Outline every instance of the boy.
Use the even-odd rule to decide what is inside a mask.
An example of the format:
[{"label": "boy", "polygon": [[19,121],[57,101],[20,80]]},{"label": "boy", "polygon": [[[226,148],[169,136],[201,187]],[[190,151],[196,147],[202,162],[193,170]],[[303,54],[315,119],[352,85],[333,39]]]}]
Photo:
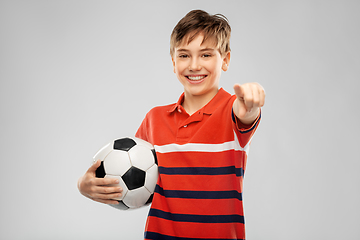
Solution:
[{"label": "boy", "polygon": [[[175,27],[171,36],[170,51],[175,75],[184,87],[184,92],[175,104],[153,108],[146,116],[135,135],[153,144],[157,152],[159,167],[159,177],[145,229],[145,239],[245,239],[245,231],[242,198],[242,184],[246,163],[248,147],[260,120],[260,108],[264,105],[265,95],[264,89],[258,83],[238,84],[234,86],[235,95],[233,96],[219,88],[219,81],[222,70],[227,71],[230,60],[230,34],[231,30],[226,18],[221,15],[212,15],[200,10],[195,10],[188,13]],[[100,164],[99,160],[78,180],[79,191],[84,195],[96,201],[109,204],[118,204],[113,198],[121,195],[121,188],[106,186],[117,183],[112,179],[95,179],[95,170]]]}]

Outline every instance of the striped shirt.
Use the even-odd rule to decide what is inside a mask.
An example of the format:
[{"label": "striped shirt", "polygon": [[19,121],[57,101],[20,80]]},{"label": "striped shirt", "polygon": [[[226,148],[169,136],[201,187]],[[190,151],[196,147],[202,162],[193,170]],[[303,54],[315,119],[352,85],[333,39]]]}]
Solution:
[{"label": "striped shirt", "polygon": [[136,136],[152,143],[155,147],[157,154],[159,169],[159,177],[156,187],[154,196],[145,227],[145,239],[185,240],[206,239],[245,239],[245,229],[242,199],[243,179],[250,142],[260,120],[260,114],[252,126],[243,126],[234,115],[232,111],[232,104],[236,98],[220,88],[216,96],[203,108],[189,116],[181,105],[184,98],[183,93],[176,104],[153,108],[146,116],[137,132]]}]

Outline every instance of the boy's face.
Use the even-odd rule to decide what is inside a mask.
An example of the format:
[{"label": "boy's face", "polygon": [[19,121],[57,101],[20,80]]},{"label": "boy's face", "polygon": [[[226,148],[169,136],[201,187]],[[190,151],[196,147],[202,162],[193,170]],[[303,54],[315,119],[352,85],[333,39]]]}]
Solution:
[{"label": "boy's face", "polygon": [[208,40],[203,43],[203,34],[198,34],[194,40],[187,44],[187,41],[183,41],[184,43],[175,48],[174,55],[172,56],[172,60],[175,74],[184,87],[185,96],[202,96],[207,97],[208,95],[209,100],[218,93],[219,81],[221,74],[221,70],[227,71],[230,58],[230,52],[222,56],[213,41]]}]

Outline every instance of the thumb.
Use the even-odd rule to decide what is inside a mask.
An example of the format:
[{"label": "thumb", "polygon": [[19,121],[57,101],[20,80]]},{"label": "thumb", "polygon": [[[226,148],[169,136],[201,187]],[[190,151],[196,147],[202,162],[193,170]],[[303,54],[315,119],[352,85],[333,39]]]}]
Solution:
[{"label": "thumb", "polygon": [[86,171],[89,173],[93,173],[94,175],[97,169],[101,164],[101,160],[96,160],[98,161],[94,162],[92,166],[90,166],[90,168]]}]

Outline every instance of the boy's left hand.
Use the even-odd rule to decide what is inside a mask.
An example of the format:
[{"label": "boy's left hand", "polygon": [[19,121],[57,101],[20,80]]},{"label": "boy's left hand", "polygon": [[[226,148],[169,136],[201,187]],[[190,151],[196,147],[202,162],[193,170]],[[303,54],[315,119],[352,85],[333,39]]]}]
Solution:
[{"label": "boy's left hand", "polygon": [[264,105],[265,101],[265,90],[260,84],[256,83],[247,83],[242,85],[238,84],[235,84],[234,87],[235,94],[237,97],[233,104],[233,109],[234,113],[240,120],[244,124],[252,124],[258,116],[260,111],[260,108]]}]

